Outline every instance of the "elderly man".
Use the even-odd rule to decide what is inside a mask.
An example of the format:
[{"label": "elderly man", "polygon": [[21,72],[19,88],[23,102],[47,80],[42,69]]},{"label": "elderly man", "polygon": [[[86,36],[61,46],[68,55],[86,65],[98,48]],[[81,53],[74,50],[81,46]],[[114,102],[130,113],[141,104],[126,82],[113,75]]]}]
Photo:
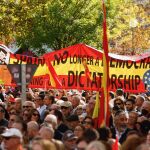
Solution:
[{"label": "elderly man", "polygon": [[57,148],[57,150],[64,150],[64,147],[62,142],[58,140],[55,140],[54,137],[54,130],[51,124],[49,124],[45,126],[45,124],[44,124],[39,131],[39,136],[43,139],[45,139],[53,142]]},{"label": "elderly man", "polygon": [[29,141],[33,141],[31,140],[38,135],[39,130],[39,126],[37,122],[35,121],[31,121],[27,123],[27,132],[29,140]]},{"label": "elderly man", "polygon": [[20,114],[21,114],[22,108],[21,109],[22,105],[22,99],[20,98],[15,98],[15,106],[14,106],[16,110],[17,113]]},{"label": "elderly man", "polygon": [[57,128],[57,117],[56,116],[52,114],[49,114],[45,117],[44,122],[44,123],[51,124],[54,130]]},{"label": "elderly man", "polygon": [[40,137],[44,139],[46,139],[51,141],[53,139],[54,135],[54,130],[52,126],[50,125],[45,125],[47,126],[44,125],[40,128],[39,133]]},{"label": "elderly man", "polygon": [[69,116],[71,112],[72,106],[71,102],[67,101],[65,101],[60,104],[61,110],[65,118],[65,119]]},{"label": "elderly man", "polygon": [[79,106],[81,98],[80,96],[76,95],[77,96],[73,96],[72,99],[72,105],[73,109],[71,113],[71,114],[75,114],[75,112],[77,108],[77,106]]},{"label": "elderly man", "polygon": [[127,117],[125,112],[121,110],[119,110],[119,111],[115,113],[114,118],[114,123],[115,127],[113,128],[111,128],[112,136],[114,138],[116,138],[117,135],[118,138],[120,143],[121,142],[122,144],[122,139],[123,135],[127,128]]},{"label": "elderly man", "polygon": [[23,110],[26,109],[29,111],[36,108],[36,107],[34,103],[35,102],[29,101],[25,101],[23,104]]},{"label": "elderly man", "polygon": [[22,144],[23,139],[22,139],[23,137],[21,133],[18,129],[15,128],[11,128],[7,130],[2,134],[1,135],[3,138],[4,149],[7,150],[21,150],[23,149]]}]

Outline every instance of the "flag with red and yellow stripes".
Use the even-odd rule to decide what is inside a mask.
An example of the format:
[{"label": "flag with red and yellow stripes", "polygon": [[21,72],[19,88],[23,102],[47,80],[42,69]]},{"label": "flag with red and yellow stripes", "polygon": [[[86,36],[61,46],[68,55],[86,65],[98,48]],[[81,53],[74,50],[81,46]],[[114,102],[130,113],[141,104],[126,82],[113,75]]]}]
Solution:
[{"label": "flag with red and yellow stripes", "polygon": [[94,109],[92,119],[93,117],[94,123],[94,127],[97,128],[104,126],[104,108],[103,110],[104,103],[103,96],[104,98],[103,93],[103,91],[100,97],[99,91],[97,91],[96,96],[96,101]]},{"label": "flag with red and yellow stripes", "polygon": [[109,82],[109,64],[108,49],[108,44],[107,29],[106,13],[106,7],[104,1],[105,0],[102,0],[103,10],[103,72],[102,87],[102,94],[104,97],[103,96],[104,104],[104,114],[105,126],[108,122],[109,115],[108,98],[109,92],[108,94]]}]

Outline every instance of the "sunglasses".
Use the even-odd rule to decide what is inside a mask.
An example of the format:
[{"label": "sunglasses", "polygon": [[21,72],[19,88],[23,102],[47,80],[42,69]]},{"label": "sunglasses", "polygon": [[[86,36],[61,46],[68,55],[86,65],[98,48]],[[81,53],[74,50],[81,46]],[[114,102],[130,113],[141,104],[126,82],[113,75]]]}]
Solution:
[{"label": "sunglasses", "polygon": [[28,108],[32,106],[30,106],[23,106],[23,108]]},{"label": "sunglasses", "polygon": [[8,140],[12,138],[17,138],[15,137],[2,137],[6,140]]},{"label": "sunglasses", "polygon": [[61,109],[68,109],[68,107],[62,106],[61,105]]},{"label": "sunglasses", "polygon": [[9,112],[10,115],[16,115],[16,112]]},{"label": "sunglasses", "polygon": [[35,113],[32,114],[35,116],[39,116],[39,114]]}]

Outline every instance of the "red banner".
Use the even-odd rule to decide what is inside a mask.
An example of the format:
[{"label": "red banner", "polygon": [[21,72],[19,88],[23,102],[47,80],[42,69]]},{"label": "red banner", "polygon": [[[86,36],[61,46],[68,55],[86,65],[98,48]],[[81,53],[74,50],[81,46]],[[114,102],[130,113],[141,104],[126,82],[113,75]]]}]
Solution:
[{"label": "red banner", "polygon": [[[29,83],[29,87],[38,88],[38,87],[43,88],[73,89],[90,90],[96,90],[101,89],[102,83],[102,79],[104,75],[103,72],[103,62],[102,60],[103,56],[102,52],[83,44],[79,44],[53,52],[45,54],[43,57],[39,58],[20,55],[11,55],[10,59],[9,64],[38,64],[38,67],[30,84]],[[109,54],[109,68],[110,90],[115,90],[118,88],[122,88],[126,91],[139,92],[145,91],[150,85],[149,77],[150,59],[149,55],[137,57],[133,57],[121,56],[113,54]],[[86,74],[88,69],[88,75]],[[85,66],[86,63],[86,68]]]}]

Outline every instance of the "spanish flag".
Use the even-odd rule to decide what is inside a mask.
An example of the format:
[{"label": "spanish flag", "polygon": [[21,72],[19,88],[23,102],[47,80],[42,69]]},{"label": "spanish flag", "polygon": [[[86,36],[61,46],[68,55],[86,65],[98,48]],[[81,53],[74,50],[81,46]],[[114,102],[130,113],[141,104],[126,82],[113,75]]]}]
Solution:
[{"label": "spanish flag", "polygon": [[108,98],[109,92],[108,93],[109,85],[109,65],[108,50],[108,45],[107,30],[106,12],[106,8],[105,5],[104,0],[102,0],[103,10],[103,72],[102,87],[102,94],[104,97],[103,96],[104,104],[104,117],[105,125],[108,124],[109,116]]},{"label": "spanish flag", "polygon": [[101,98],[105,97],[103,95],[103,91],[100,98],[99,90],[98,92],[97,90],[96,97],[96,101],[94,109],[92,119],[93,117],[94,122],[94,126],[95,128],[99,128],[103,126],[104,126],[104,108],[103,110],[104,104],[104,100]]},{"label": "spanish flag", "polygon": [[99,92],[100,91],[97,91],[96,96],[96,101],[93,113],[92,117],[94,121],[94,128],[98,128],[99,127],[98,123],[99,121],[100,111],[99,113],[100,105]]},{"label": "spanish flag", "polygon": [[[108,50],[108,46],[107,31],[106,14],[106,9],[105,5],[104,0],[102,0],[103,10],[103,51],[104,49],[103,56],[103,76],[102,83],[101,96],[100,100],[98,95],[96,97],[96,102],[93,114],[93,118],[95,122],[95,127],[99,127],[106,126],[108,124],[109,116],[108,97],[109,77],[109,67]],[[98,91],[97,95],[98,93],[99,93]]]}]

